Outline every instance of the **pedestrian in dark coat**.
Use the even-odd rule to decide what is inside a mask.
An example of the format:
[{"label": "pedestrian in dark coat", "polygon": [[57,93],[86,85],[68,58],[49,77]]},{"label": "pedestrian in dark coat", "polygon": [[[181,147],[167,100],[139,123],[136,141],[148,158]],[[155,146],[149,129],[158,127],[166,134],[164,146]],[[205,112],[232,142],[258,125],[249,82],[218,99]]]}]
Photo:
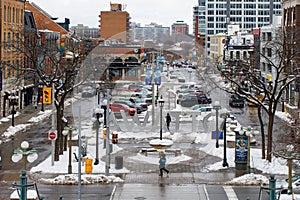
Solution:
[{"label": "pedestrian in dark coat", "polygon": [[159,176],[163,177],[163,171],[167,172],[167,177],[169,173],[169,172],[170,171],[165,168],[166,158],[164,153],[162,153],[161,155],[160,153],[159,166],[160,172]]},{"label": "pedestrian in dark coat", "polygon": [[167,113],[166,118],[167,129],[169,130],[170,123],[171,121],[171,117],[169,113]]}]

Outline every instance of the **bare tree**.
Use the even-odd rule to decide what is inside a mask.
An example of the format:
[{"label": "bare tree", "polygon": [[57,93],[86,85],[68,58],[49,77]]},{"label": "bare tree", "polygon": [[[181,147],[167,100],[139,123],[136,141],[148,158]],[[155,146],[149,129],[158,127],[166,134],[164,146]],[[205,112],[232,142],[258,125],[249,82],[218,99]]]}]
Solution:
[{"label": "bare tree", "polygon": [[59,160],[59,155],[63,153],[64,139],[62,132],[65,124],[64,121],[64,104],[66,99],[73,91],[77,87],[83,83],[86,79],[79,79],[82,81],[77,81],[78,72],[85,54],[86,55],[90,52],[83,52],[92,50],[90,42],[77,38],[72,35],[64,37],[65,47],[63,50],[60,45],[60,34],[55,32],[45,33],[30,31],[32,32],[19,33],[14,42],[11,43],[12,46],[24,55],[24,67],[18,67],[17,71],[21,74],[31,74],[34,79],[36,94],[38,94],[38,86],[41,85],[44,87],[50,87],[54,89],[53,93],[52,102],[53,100],[56,111],[56,128],[58,137],[55,143],[55,154],[54,159],[55,161]]},{"label": "bare tree", "polygon": [[[281,102],[281,97],[283,94],[294,81],[299,78],[298,69],[291,67],[291,64],[299,54],[299,47],[291,46],[286,33],[283,33],[277,30],[277,34],[270,40],[266,41],[261,47],[260,49],[255,49],[254,51],[258,52],[262,62],[264,62],[272,74],[272,81],[269,82],[262,78],[262,74],[259,66],[253,66],[253,55],[247,60],[241,60],[227,65],[227,70],[219,69],[221,74],[231,87],[227,88],[222,88],[229,93],[234,93],[243,98],[248,102],[258,106],[259,114],[260,115],[260,109],[266,112],[268,117],[267,126],[267,160],[271,163],[271,156],[273,141],[273,128],[274,120],[278,104]],[[261,127],[262,137],[262,142],[264,146],[264,137],[263,127]],[[293,48],[293,51],[288,51],[287,48]],[[260,117],[261,126],[263,126],[261,115]],[[263,156],[265,156],[264,151],[263,149]]]}]

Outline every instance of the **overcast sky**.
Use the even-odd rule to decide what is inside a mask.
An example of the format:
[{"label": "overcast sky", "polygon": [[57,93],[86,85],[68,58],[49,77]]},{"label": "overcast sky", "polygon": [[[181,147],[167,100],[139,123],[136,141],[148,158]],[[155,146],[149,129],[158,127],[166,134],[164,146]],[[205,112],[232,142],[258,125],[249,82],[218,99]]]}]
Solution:
[{"label": "overcast sky", "polygon": [[176,22],[178,20],[182,20],[190,25],[190,32],[192,32],[192,23],[193,7],[197,5],[198,0],[147,0],[99,0],[30,0],[30,2],[34,2],[53,17],[59,17],[59,22],[63,22],[65,17],[71,19],[71,25],[83,24],[92,27],[98,27],[99,23],[99,17],[100,11],[106,11],[110,10],[110,2],[115,3],[119,3],[127,6],[126,7],[125,10],[130,14],[131,18],[131,22],[137,22],[143,25],[155,22],[164,26],[170,27],[172,23]]}]

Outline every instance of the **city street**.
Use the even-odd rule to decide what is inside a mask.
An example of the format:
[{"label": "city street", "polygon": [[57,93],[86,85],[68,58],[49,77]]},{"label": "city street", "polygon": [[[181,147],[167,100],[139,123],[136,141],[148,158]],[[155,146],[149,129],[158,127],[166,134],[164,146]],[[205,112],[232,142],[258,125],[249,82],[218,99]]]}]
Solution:
[{"label": "city street", "polygon": [[[169,164],[168,168],[171,172],[170,177],[162,179],[158,177],[158,173],[157,164],[139,162],[133,162],[130,158],[136,155],[144,148],[149,148],[149,138],[140,139],[136,138],[119,138],[118,147],[123,150],[111,155],[111,161],[114,165],[116,157],[123,157],[123,164],[131,173],[124,173],[114,174],[125,180],[125,184],[95,185],[83,186],[83,197],[89,199],[109,199],[115,185],[116,187],[116,193],[113,199],[123,199],[129,195],[135,195],[131,199],[135,198],[160,199],[174,199],[181,194],[185,197],[188,196],[192,199],[224,199],[226,195],[228,199],[245,199],[249,197],[257,199],[259,191],[259,187],[244,187],[236,186],[227,188],[222,183],[243,174],[235,170],[234,166],[213,172],[207,171],[206,166],[223,160],[218,157],[210,155],[200,149],[204,147],[204,144],[195,142],[195,136],[191,135],[190,122],[182,122],[180,125],[180,136],[173,145],[171,149],[180,149],[185,156],[192,157],[186,162],[181,162],[174,164]],[[50,142],[47,137],[48,131],[51,126],[49,118],[32,127],[23,134],[16,135],[13,140],[1,144],[1,150],[5,149],[8,152],[12,152],[12,149],[17,147],[22,140],[28,139],[31,145],[37,148],[39,156],[38,160],[27,166],[30,168],[41,162],[51,154]],[[6,192],[1,193],[0,198],[6,199],[11,192],[10,186],[13,181],[19,182],[19,173],[22,167],[22,162],[15,164],[10,160],[11,154],[6,154],[2,157],[5,161],[0,174],[2,182],[0,188]],[[78,108],[81,107],[81,115],[82,127],[88,128],[92,125],[92,120],[93,110],[96,105],[96,97],[90,98],[83,98],[66,107],[65,112],[65,117],[71,120],[74,113],[78,112]],[[211,90],[212,99],[222,99],[221,105],[232,111],[243,125],[249,124],[253,125],[257,124],[256,118],[251,112],[251,108],[247,107],[243,109],[233,109],[228,106],[228,102],[227,95],[217,89]],[[76,194],[77,186],[68,186],[48,185],[38,184],[39,190],[42,195],[50,199],[55,199],[62,195],[67,199],[72,199],[76,198]],[[162,92],[172,85],[171,83],[165,83],[161,89]],[[162,195],[158,197],[146,196],[153,193],[152,190],[156,191],[155,195]],[[150,158],[159,156],[155,153],[149,153],[148,156]],[[143,183],[147,185],[142,191],[135,188],[143,187]],[[125,124],[122,120],[117,120],[121,127]],[[111,123],[111,130],[116,131],[116,126]],[[174,131],[174,124],[172,123],[170,129]],[[268,199],[265,192],[262,199]],[[176,107],[172,103],[169,108]],[[74,123],[77,123],[78,117],[76,117]],[[254,170],[255,173],[260,173],[258,170]],[[167,101],[165,107],[169,107]],[[175,156],[172,153],[168,156]],[[194,78],[189,73],[188,76]],[[99,151],[104,151],[101,147]],[[49,173],[49,177],[54,176]],[[105,161],[104,157],[100,160]],[[233,198],[231,195],[237,195]]]}]

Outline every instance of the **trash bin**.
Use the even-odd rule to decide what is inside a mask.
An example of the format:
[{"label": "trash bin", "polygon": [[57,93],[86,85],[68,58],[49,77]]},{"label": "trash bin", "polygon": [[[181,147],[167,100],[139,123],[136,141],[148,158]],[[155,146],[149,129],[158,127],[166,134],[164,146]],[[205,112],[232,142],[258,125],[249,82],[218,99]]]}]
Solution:
[{"label": "trash bin", "polygon": [[122,169],[123,167],[123,157],[121,156],[116,156],[115,159],[115,169]]},{"label": "trash bin", "polygon": [[93,169],[92,164],[93,159],[87,158],[85,162],[86,162],[85,168],[85,172],[87,173],[91,173],[92,171],[92,167]]}]

